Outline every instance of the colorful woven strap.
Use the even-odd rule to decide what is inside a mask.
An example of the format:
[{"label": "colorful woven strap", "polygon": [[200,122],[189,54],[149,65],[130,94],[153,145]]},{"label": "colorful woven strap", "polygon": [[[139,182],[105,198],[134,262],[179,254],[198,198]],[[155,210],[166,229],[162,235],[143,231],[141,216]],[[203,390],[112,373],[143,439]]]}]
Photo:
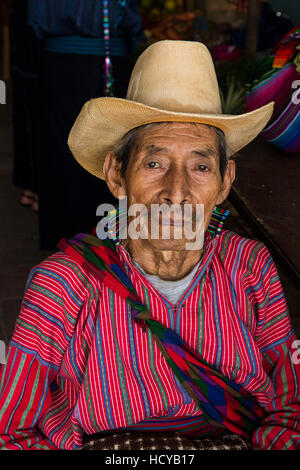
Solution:
[{"label": "colorful woven strap", "polygon": [[[149,328],[156,343],[164,357],[181,384],[201,409],[209,421],[216,426],[225,428],[250,440],[255,429],[258,425],[264,414],[262,409],[251,395],[241,386],[232,381],[200,357],[186,345],[179,335],[164,326],[151,317],[151,314],[141,302],[131,281],[124,269],[116,249],[116,243],[109,238],[102,240],[92,235],[79,234],[71,240],[61,239],[58,248],[68,254],[108,287],[123,297],[131,306],[134,320],[141,326]],[[214,216],[214,222],[210,227],[217,237],[219,233],[219,227],[223,224],[225,211],[218,208],[218,212]]]},{"label": "colorful woven strap", "polygon": [[104,72],[104,96],[108,96],[110,97],[114,95],[114,80],[112,72],[112,64],[110,54],[110,25],[109,4],[109,0],[103,0],[103,23],[104,39],[105,49]]}]

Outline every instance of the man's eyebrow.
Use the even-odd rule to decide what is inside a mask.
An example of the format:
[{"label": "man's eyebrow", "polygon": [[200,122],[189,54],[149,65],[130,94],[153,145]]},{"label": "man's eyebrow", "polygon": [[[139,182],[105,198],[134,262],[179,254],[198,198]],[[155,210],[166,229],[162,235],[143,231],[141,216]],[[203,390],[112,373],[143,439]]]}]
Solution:
[{"label": "man's eyebrow", "polygon": [[148,144],[150,145],[146,145],[143,149],[149,155],[155,154],[165,149],[164,147],[161,147],[154,144]]},{"label": "man's eyebrow", "polygon": [[210,147],[206,147],[205,149],[197,149],[192,151],[193,154],[200,155],[206,157],[206,158],[215,157],[217,156],[217,152],[214,148]]},{"label": "man's eyebrow", "polygon": [[[193,149],[191,153],[199,156],[202,156],[209,159],[212,157],[216,157],[217,155],[217,150],[212,147],[206,147],[202,149],[199,148],[194,150]],[[142,149],[146,154],[146,156],[151,156],[156,154],[162,151],[166,150],[166,148],[161,146],[158,146],[154,144],[147,144],[149,145],[145,145]]]}]

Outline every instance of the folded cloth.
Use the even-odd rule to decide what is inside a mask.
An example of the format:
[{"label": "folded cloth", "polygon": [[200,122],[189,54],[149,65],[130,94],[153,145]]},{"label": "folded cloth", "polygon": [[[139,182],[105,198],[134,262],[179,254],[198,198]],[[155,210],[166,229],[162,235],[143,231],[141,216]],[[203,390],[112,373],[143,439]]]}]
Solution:
[{"label": "folded cloth", "polygon": [[275,53],[275,57],[271,67],[251,83],[246,85],[246,103],[247,111],[252,111],[271,101],[275,103],[272,117],[260,135],[264,140],[282,149],[287,152],[299,154],[300,150],[300,105],[297,87],[300,70],[298,53],[300,44],[300,26],[296,26],[284,37],[274,49]]},{"label": "folded cloth", "polygon": [[216,439],[211,439],[207,438],[203,439],[190,439],[178,433],[142,432],[128,432],[124,431],[107,435],[102,433],[89,436],[85,436],[83,446],[81,450],[107,450],[111,451],[126,450],[191,450],[251,450],[251,444],[236,434],[225,434],[221,437]]}]

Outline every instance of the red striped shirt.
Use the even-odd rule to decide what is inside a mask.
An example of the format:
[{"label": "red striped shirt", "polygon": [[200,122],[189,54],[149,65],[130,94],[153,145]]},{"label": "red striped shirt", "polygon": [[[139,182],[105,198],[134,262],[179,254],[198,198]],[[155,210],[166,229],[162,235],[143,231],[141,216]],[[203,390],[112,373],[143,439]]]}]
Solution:
[{"label": "red striped shirt", "polygon": [[[176,429],[199,436],[210,436],[213,430],[203,417],[201,411],[180,384],[153,341],[150,331],[145,331],[132,321],[130,307],[124,299],[104,286],[65,254],[57,253],[32,270],[28,280],[21,311],[8,352],[6,364],[3,368],[0,386],[0,445],[6,449],[49,448],[76,449],[81,448],[83,435],[114,429]],[[136,268],[124,247],[119,245],[118,252],[140,298],[149,308],[153,317],[179,334],[187,344],[225,375],[244,386],[266,410],[266,416],[253,436],[253,448],[270,449],[300,449],[300,404],[299,400],[300,366],[295,359],[295,339],[284,295],[273,260],[263,244],[243,238],[229,231],[222,231],[219,237],[206,236],[206,249],[195,277],[175,307],[163,297]]]}]

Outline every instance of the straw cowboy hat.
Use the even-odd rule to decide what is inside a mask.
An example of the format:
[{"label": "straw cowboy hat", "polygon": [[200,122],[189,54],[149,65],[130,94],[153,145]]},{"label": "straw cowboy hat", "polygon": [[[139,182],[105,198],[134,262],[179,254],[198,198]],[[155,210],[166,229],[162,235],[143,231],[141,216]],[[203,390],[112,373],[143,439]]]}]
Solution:
[{"label": "straw cowboy hat", "polygon": [[213,60],[206,46],[199,42],[164,40],[152,44],[139,57],[132,72],[126,99],[105,97],[90,100],[83,107],[69,135],[68,144],[75,158],[85,169],[99,178],[104,179],[102,168],[106,154],[129,130],[148,123],[170,121],[190,122],[207,124],[220,128],[224,133],[232,155],[255,138],[266,125],[272,115],[274,103],[272,102],[254,111],[239,115],[226,115],[222,113],[219,91]]}]

